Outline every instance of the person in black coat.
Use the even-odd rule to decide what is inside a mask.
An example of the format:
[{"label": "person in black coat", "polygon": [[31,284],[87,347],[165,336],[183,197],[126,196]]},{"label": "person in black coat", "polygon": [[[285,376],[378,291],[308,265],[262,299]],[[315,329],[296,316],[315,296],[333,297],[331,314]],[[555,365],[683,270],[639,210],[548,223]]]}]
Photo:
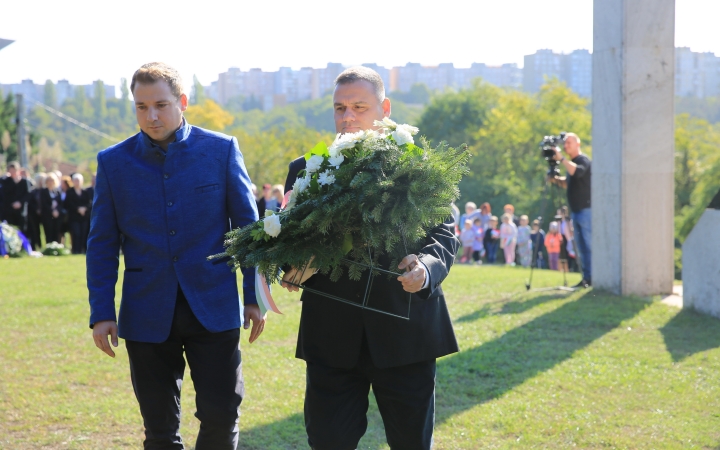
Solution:
[{"label": "person in black coat", "polygon": [[[433,435],[436,358],[459,351],[441,284],[448,274],[459,245],[454,235],[454,222],[450,214],[448,220],[432,229],[416,253],[405,257],[398,268],[389,268],[399,272],[407,271],[401,277],[373,276],[367,302],[368,306],[399,315],[407,315],[410,301],[409,320],[350,305],[323,295],[327,294],[360,304],[365,296],[369,274],[367,270],[360,281],[351,281],[346,273],[338,282],[332,282],[328,275],[316,274],[303,283],[307,288],[300,297],[303,303],[295,357],[306,360],[305,426],[312,449],[354,449],[365,432],[367,424],[368,393],[371,385],[384,422],[388,444],[394,449],[430,449]],[[336,129],[339,134],[373,128],[373,122],[390,115],[390,102],[385,97],[381,77],[368,68],[350,68],[337,77],[334,96]],[[305,159],[301,157],[290,163],[285,190],[290,190],[299,172],[305,168]],[[294,280],[297,271],[290,269],[284,276],[284,281]],[[282,285],[290,290],[298,290],[285,281]],[[381,264],[388,264],[387,258],[380,258]]]},{"label": "person in black coat", "polygon": [[87,214],[92,199],[89,198],[87,190],[83,190],[83,176],[77,173],[72,176],[73,188],[67,191],[64,203],[64,207],[68,215],[68,221],[71,237],[73,254],[84,254],[86,251],[86,241],[88,233],[89,222],[89,218]]},{"label": "person in black coat", "polygon": [[59,182],[57,176],[51,172],[46,180],[46,187],[40,192],[40,201],[41,217],[44,230],[46,243],[56,242],[60,243],[62,236],[61,230],[63,217],[62,212],[63,208],[60,189],[58,188]]},{"label": "person in black coat", "polygon": [[44,188],[47,175],[43,173],[37,173],[35,176],[33,185],[28,197],[27,220],[27,236],[34,251],[42,248],[41,235],[41,192]]},{"label": "person in black coat", "polygon": [[27,208],[30,191],[30,183],[21,176],[20,165],[16,162],[12,162],[7,165],[8,175],[1,180],[2,186],[3,199],[2,208],[2,219],[15,226],[24,233],[26,229]]}]

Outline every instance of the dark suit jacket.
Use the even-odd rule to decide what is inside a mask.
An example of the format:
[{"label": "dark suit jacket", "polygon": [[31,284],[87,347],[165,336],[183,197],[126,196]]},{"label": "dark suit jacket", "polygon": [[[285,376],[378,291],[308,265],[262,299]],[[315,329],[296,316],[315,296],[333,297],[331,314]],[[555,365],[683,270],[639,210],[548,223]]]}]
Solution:
[{"label": "dark suit jacket", "polygon": [[[73,187],[67,191],[64,203],[64,207],[67,211],[69,222],[78,222],[89,221],[90,217],[88,213],[91,205],[92,199],[88,194],[87,190],[83,189],[80,195],[78,195]],[[79,207],[84,207],[88,208],[84,216],[77,211]]]},{"label": "dark suit jacket", "polygon": [[[428,267],[430,282],[429,287],[417,293],[411,294],[410,321],[363,309],[305,290],[300,298],[303,302],[296,354],[298,358],[332,367],[353,368],[358,361],[364,336],[374,363],[377,367],[384,368],[405,365],[428,360],[459,351],[457,344],[442,289],[440,285],[448,274],[458,248],[458,242],[454,235],[454,221],[450,218],[446,222],[430,231],[423,246],[418,253],[419,258]],[[406,314],[408,293],[403,290],[400,282],[383,274],[373,277],[368,305],[385,311]],[[338,282],[331,282],[329,277],[318,273],[305,282],[307,287],[343,298],[360,302],[366,290],[368,271],[364,273],[361,281],[351,281],[346,272]],[[305,158],[298,158],[291,163],[286,183],[286,191],[290,189],[299,171],[305,168]]]},{"label": "dark suit jacket", "polygon": [[[40,192],[40,204],[41,214],[43,221],[52,219],[52,211],[57,210],[60,214],[63,209],[63,202],[61,198],[61,194],[59,189],[54,190],[53,193],[55,197],[51,197],[49,188],[43,188]],[[53,199],[55,202],[55,208],[53,208]]]}]

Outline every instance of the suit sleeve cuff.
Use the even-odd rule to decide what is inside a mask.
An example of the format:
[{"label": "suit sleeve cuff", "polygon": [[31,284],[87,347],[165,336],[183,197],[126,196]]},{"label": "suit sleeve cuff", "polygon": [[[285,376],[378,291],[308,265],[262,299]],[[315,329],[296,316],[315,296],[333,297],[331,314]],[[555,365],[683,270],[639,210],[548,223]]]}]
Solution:
[{"label": "suit sleeve cuff", "polygon": [[426,274],[424,283],[422,287],[423,290],[428,288],[430,285],[430,272],[427,267],[426,264],[421,261],[419,261],[425,269],[425,274]]}]

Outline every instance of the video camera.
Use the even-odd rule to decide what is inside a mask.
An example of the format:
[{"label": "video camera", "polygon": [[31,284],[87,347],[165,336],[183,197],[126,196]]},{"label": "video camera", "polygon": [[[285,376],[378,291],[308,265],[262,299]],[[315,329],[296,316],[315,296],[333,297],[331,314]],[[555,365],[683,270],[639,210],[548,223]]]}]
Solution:
[{"label": "video camera", "polygon": [[549,136],[545,136],[540,144],[540,148],[544,159],[545,159],[549,166],[547,174],[549,176],[561,176],[559,168],[560,161],[557,161],[553,158],[555,153],[555,148],[563,144],[566,136],[566,132],[562,132],[556,136],[551,135]]}]

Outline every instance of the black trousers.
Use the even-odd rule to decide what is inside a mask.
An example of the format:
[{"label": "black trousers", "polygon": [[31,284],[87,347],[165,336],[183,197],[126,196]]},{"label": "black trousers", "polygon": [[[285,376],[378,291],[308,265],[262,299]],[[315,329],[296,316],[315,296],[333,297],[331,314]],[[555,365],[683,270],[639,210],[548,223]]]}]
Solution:
[{"label": "black trousers", "polygon": [[182,292],[178,287],[178,295],[171,332],[168,339],[161,343],[147,343],[135,341],[125,341],[129,357],[132,383],[144,422],[145,432],[144,450],[185,449],[179,432],[180,422],[180,394],[185,366],[184,351],[196,392],[196,416],[201,422],[195,450],[235,450],[237,446],[239,409],[244,395],[244,385],[239,347],[239,329],[216,333],[212,333],[205,329],[192,312]]},{"label": "black trousers", "polygon": [[87,238],[89,223],[83,220],[84,221],[73,221],[69,222],[70,234],[71,234],[72,254],[82,254],[86,253]]},{"label": "black trousers", "polygon": [[385,427],[387,441],[392,450],[418,450],[431,448],[433,439],[436,361],[432,360],[404,366],[381,369],[374,365],[365,343],[357,366],[351,369],[339,369],[308,362],[306,371],[305,422],[309,445],[316,450],[345,450],[356,449],[359,441],[367,429],[368,394],[371,386]]}]

